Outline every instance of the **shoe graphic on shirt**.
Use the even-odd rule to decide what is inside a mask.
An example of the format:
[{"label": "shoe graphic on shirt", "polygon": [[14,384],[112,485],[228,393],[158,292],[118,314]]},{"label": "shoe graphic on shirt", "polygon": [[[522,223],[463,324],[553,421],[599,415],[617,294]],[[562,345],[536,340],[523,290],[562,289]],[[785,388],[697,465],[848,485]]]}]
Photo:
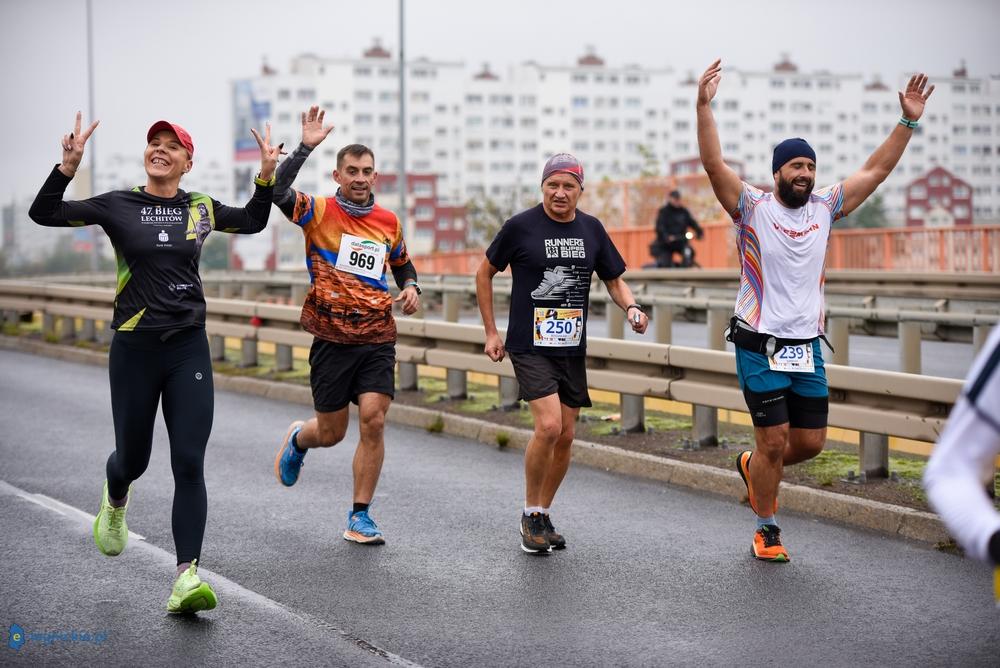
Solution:
[{"label": "shoe graphic on shirt", "polygon": [[577,281],[571,272],[573,268],[564,266],[558,266],[551,269],[545,269],[542,282],[539,285],[531,294],[532,299],[555,299],[560,297],[577,284]]}]

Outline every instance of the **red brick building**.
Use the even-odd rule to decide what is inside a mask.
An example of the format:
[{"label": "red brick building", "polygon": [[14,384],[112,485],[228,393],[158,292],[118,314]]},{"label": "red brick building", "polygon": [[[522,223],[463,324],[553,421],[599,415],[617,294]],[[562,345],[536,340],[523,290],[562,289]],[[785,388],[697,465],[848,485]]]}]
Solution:
[{"label": "red brick building", "polygon": [[[438,203],[437,174],[407,174],[407,245],[411,254],[419,255],[440,251],[465,250],[467,233],[464,206],[445,206]],[[398,178],[396,174],[380,173],[376,186],[380,204],[392,210],[398,209]]]},{"label": "red brick building", "polygon": [[973,203],[973,190],[969,183],[957,177],[942,167],[935,167],[922,177],[911,182],[906,188],[905,223],[907,227],[941,227],[967,225],[972,225]]}]

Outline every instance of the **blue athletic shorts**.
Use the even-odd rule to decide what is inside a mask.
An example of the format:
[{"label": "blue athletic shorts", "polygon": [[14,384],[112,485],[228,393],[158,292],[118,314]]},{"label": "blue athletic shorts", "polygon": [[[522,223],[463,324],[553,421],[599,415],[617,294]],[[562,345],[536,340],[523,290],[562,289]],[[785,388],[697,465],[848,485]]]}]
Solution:
[{"label": "blue athletic shorts", "polygon": [[828,405],[828,387],[820,339],[812,342],[815,372],[808,373],[776,371],[771,370],[765,355],[736,347],[736,361],[739,384],[744,394],[754,425],[760,427],[774,426],[787,423],[796,428],[823,428],[827,425]]}]

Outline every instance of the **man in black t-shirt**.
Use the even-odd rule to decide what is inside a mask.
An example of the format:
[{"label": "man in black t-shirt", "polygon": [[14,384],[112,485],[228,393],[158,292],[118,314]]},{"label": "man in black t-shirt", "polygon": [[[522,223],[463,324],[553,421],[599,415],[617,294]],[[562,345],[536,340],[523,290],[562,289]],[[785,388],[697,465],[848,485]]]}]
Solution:
[{"label": "man in black t-shirt", "polygon": [[[540,555],[566,546],[566,540],[554,530],[548,511],[568,468],[575,424],[580,408],[591,405],[586,376],[586,326],[592,273],[596,272],[616,304],[625,310],[634,332],[644,333],[649,322],[622,277],[625,263],[599,220],[575,209],[584,185],[583,166],[570,154],[556,154],[546,163],[542,178],[543,203],[508,219],[492,242],[476,275],[477,297],[486,333],[485,353],[497,363],[509,352],[522,399],[529,402],[535,426],[525,454],[525,505],[521,521],[522,550]],[[510,266],[513,278],[506,344],[500,338],[494,318],[492,276]]]}]

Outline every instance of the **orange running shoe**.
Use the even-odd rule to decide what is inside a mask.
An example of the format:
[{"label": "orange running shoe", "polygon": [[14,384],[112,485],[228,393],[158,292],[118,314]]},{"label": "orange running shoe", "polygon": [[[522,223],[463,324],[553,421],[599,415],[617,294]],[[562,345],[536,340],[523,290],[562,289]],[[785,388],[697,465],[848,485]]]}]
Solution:
[{"label": "orange running shoe", "polygon": [[[754,496],[751,484],[749,472],[749,468],[752,455],[752,451],[742,451],[736,461],[736,468],[746,486],[749,505],[755,514],[761,516],[756,507],[754,500]],[[778,503],[776,497],[774,505],[774,512],[778,511]]]},{"label": "orange running shoe", "polygon": [[781,543],[780,534],[780,529],[775,525],[764,525],[755,532],[752,548],[752,553],[755,559],[774,562],[789,562],[790,558],[787,551]]}]

